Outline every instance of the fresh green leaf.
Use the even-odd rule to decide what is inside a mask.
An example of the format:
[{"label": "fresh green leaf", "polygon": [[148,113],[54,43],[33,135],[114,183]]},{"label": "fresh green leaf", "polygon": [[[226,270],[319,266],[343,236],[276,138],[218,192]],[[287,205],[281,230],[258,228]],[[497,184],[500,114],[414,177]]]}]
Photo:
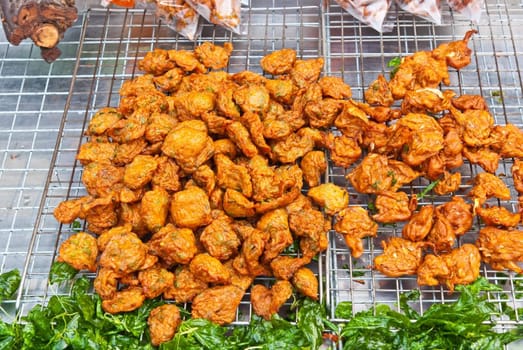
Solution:
[{"label": "fresh green leaf", "polygon": [[432,182],[419,193],[417,195],[417,199],[420,200],[426,196],[429,192],[433,190],[433,189],[439,182],[439,180],[437,180]]},{"label": "fresh green leaf", "polygon": [[519,339],[523,339],[523,331],[521,327],[504,333],[499,333],[492,330],[493,325],[484,321],[491,321],[491,316],[497,313],[497,305],[488,301],[486,292],[498,292],[502,289],[498,285],[491,284],[484,278],[480,278],[469,286],[457,286],[456,291],[460,293],[458,301],[444,304],[434,304],[421,316],[407,304],[419,298],[419,292],[415,291],[402,295],[400,299],[400,307],[403,313],[399,313],[392,310],[386,305],[379,305],[367,311],[356,314],[343,328],[341,334],[344,341],[344,349],[385,349],[389,350],[404,349],[501,349],[505,345]]},{"label": "fresh green leaf", "polygon": [[71,227],[73,231],[78,232],[82,230],[82,225],[79,221],[75,220],[72,224]]},{"label": "fresh green leaf", "polygon": [[337,318],[344,319],[348,319],[352,318],[352,302],[346,301],[344,301],[337,304],[335,311],[335,317]]},{"label": "fresh green leaf", "polygon": [[60,283],[71,280],[79,272],[75,268],[64,262],[55,261],[51,266],[49,276],[49,280],[51,284]]},{"label": "fresh green leaf", "polygon": [[390,78],[392,79],[398,71],[402,61],[401,57],[394,57],[387,63],[387,67],[392,68],[391,72],[390,73]]},{"label": "fresh green leaf", "polygon": [[21,282],[21,278],[19,270],[13,268],[13,270],[0,274],[0,304],[4,300],[12,297],[19,288]]}]

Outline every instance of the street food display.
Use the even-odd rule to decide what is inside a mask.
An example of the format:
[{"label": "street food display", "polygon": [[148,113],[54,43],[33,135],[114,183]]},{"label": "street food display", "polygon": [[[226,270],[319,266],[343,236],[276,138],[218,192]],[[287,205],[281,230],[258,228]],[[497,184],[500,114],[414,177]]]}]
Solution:
[{"label": "street food display", "polygon": [[[95,288],[106,312],[118,313],[137,309],[145,300],[160,297],[180,303],[192,302],[191,315],[222,325],[235,321],[238,306],[248,289],[254,313],[269,320],[295,291],[316,300],[320,282],[308,264],[328,247],[328,233],[332,228],[343,237],[355,259],[363,254],[363,238],[377,236],[379,225],[403,222],[402,237],[391,237],[382,241],[384,253],[375,257],[374,268],[390,277],[417,273],[419,285],[445,285],[452,291],[457,284],[470,284],[478,278],[481,260],[495,269],[521,270],[517,264],[523,260],[517,237],[522,233],[513,229],[520,222],[520,214],[488,203],[489,198],[511,199],[511,192],[484,154],[496,159],[523,156],[523,132],[513,125],[496,125],[482,98],[438,89],[449,82],[449,68],[460,69],[470,63],[471,50],[466,45],[475,31],[469,31],[463,39],[403,58],[389,81],[379,75],[365,93],[366,102],[352,100],[350,87],[339,78],[322,76],[323,58],[300,59],[292,48],[272,52],[259,61],[265,75],[247,71],[232,74],[225,72],[233,47],[203,43],[192,51],[157,49],[146,54],[137,67],[145,73],[123,83],[119,106],[102,108],[93,115],[87,130],[88,141],[81,146],[76,157],[84,167],[82,179],[88,195],[59,203],[53,214],[63,224],[85,219],[87,231],[74,234],[61,245],[58,259],[80,270],[96,271]],[[151,337],[156,345],[171,338],[181,316],[161,308],[150,315]],[[347,185],[373,199],[372,206],[350,203],[348,188],[322,181],[329,162],[346,169]],[[477,175],[467,197],[454,195],[461,183],[458,170],[464,159],[476,158],[485,171]],[[457,245],[457,238],[468,233],[477,214],[486,225],[475,244]],[[423,194],[408,194],[407,185],[422,177],[432,182]],[[442,205],[420,204],[429,190],[451,199]],[[522,182],[518,161],[513,167],[514,183]],[[273,285],[259,283],[257,277],[273,277]]]}]

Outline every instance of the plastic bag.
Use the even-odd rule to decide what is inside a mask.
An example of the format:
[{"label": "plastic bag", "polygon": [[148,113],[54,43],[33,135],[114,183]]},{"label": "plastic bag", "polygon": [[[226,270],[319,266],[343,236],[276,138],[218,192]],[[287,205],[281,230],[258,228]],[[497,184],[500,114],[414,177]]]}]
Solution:
[{"label": "plastic bag", "polygon": [[200,15],[210,22],[219,25],[223,26],[238,34],[241,34],[241,0],[186,0]]},{"label": "plastic bag", "polygon": [[392,30],[392,24],[386,22],[386,17],[391,5],[391,0],[335,0],[340,6],[354,17],[363,23],[368,25],[376,30],[380,32],[386,32]]},{"label": "plastic bag", "polygon": [[171,28],[190,40],[195,40],[198,35],[200,30],[199,23],[199,14],[188,4],[182,0],[158,0],[156,15],[160,18]]},{"label": "plastic bag", "polygon": [[[396,0],[399,7],[405,11],[429,21],[439,25],[441,24],[441,17],[440,0]],[[459,1],[464,1],[462,0],[456,0]]]},{"label": "plastic bag", "polygon": [[477,0],[447,0],[449,7],[453,10],[461,14],[470,20],[477,24],[479,22],[481,15],[481,1]]}]

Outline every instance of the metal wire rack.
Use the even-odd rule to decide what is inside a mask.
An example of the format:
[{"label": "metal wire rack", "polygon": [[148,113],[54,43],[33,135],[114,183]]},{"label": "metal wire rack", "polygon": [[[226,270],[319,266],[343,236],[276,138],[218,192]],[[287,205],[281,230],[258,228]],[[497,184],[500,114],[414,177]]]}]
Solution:
[{"label": "metal wire rack", "polygon": [[[295,48],[301,58],[326,57],[325,74],[339,76],[352,86],[354,99],[362,100],[364,88],[380,73],[388,73],[387,62],[394,57],[433,48],[441,43],[459,39],[471,26],[470,22],[443,7],[443,26],[436,26],[399,10],[395,11],[395,28],[391,33],[380,34],[356,21],[331,0],[320,9],[316,0],[273,0],[260,2],[253,1],[244,14],[248,24],[247,36],[238,36],[209,24],[204,24],[202,34],[197,42],[188,41],[154,19],[153,15],[145,10],[93,9],[84,14],[61,42],[62,57],[50,66],[40,59],[38,50],[26,42],[17,48],[5,44],[5,38],[0,38],[0,148],[3,152],[0,172],[0,192],[6,200],[0,206],[0,273],[18,267],[23,273],[23,284],[16,300],[5,303],[8,312],[25,314],[34,304],[45,302],[50,295],[68,292],[48,285],[49,268],[56,257],[58,247],[73,231],[71,227],[59,225],[51,214],[58,202],[85,194],[80,179],[82,170],[75,158],[79,145],[85,142],[83,134],[90,117],[101,107],[117,104],[121,83],[137,74],[136,62],[153,48],[191,49],[203,41],[233,42],[234,48],[229,67],[230,72],[249,70],[261,73],[259,61],[264,54],[285,47]],[[523,7],[516,0],[486,0],[481,22],[474,26],[480,32],[472,38],[473,60],[472,65],[452,74],[450,88],[460,93],[480,94],[485,97],[498,124],[512,123],[523,128],[522,88],[523,33],[517,31],[523,24]],[[318,272],[331,319],[342,322],[334,317],[335,306],[341,301],[352,301],[354,313],[381,302],[397,306],[400,293],[417,288],[415,277],[387,278],[369,268],[375,256],[381,252],[380,239],[401,233],[400,225],[393,227],[380,226],[378,239],[367,239],[362,259],[352,259],[344,241],[332,231],[328,251],[318,262]],[[511,274],[499,274],[483,266],[482,274],[505,286],[504,293],[491,293],[490,298],[502,308],[506,301],[517,310],[519,296],[515,288],[523,279]],[[431,304],[455,300],[456,294],[450,295],[442,288],[424,288],[415,307],[422,312]],[[366,205],[369,198],[357,194],[345,179],[346,171],[330,164],[327,180],[349,188],[351,204]],[[469,164],[463,167],[463,186],[458,195],[464,195],[470,186],[467,182],[477,173],[476,167]],[[236,324],[246,323],[251,317],[251,308],[246,297],[237,315]],[[406,190],[410,193],[421,190],[428,182],[419,179]],[[511,160],[500,162],[498,173],[510,174]],[[516,200],[499,203],[514,211],[518,209]],[[425,200],[438,205],[448,199],[440,197],[431,197]],[[515,323],[501,320],[500,328],[511,328]],[[473,239],[479,224],[463,240]]]},{"label": "metal wire rack", "polygon": [[[388,62],[395,57],[408,55],[421,50],[431,50],[441,43],[460,39],[468,29],[475,28],[479,33],[473,37],[470,45],[473,50],[472,64],[459,71],[451,72],[451,84],[441,88],[454,90],[458,94],[480,94],[486,99],[497,124],[513,123],[519,127],[523,126],[522,90],[523,86],[521,73],[523,38],[518,29],[523,19],[523,10],[520,3],[509,1],[486,1],[481,22],[474,26],[465,19],[443,7],[443,22],[449,25],[436,26],[400,11],[396,13],[395,27],[392,32],[377,36],[373,30],[363,26],[332,2],[324,11],[325,41],[325,55],[328,59],[327,74],[341,76],[352,88],[355,99],[363,100],[363,92],[379,73],[389,75]],[[380,225],[377,239],[366,239],[364,255],[359,259],[353,259],[341,236],[333,232],[327,254],[327,304],[331,306],[329,315],[335,320],[334,307],[343,300],[352,302],[354,314],[380,303],[399,309],[399,294],[418,288],[415,276],[395,278],[387,277],[371,269],[375,257],[382,253],[381,241],[392,236],[401,236],[402,224],[394,225]],[[482,274],[492,281],[505,286],[504,292],[489,294],[490,300],[498,305],[500,312],[506,303],[513,308],[521,307],[522,295],[515,290],[522,282],[522,276],[500,273],[482,265]],[[456,293],[452,294],[442,287],[422,287],[419,299],[411,305],[421,313],[434,303],[444,303],[457,299]],[[345,177],[348,171],[331,165],[329,169],[329,181],[347,187],[351,196],[351,205],[367,206],[370,198],[355,191]],[[504,179],[511,189],[513,201],[491,201],[492,205],[501,205],[514,212],[518,210],[517,197],[510,174],[511,160],[506,159],[500,163],[497,174],[508,174]],[[456,195],[465,196],[471,186],[470,181],[482,169],[467,162],[459,170],[462,174],[462,185]],[[477,220],[472,230],[460,239],[459,244],[474,242],[481,225]],[[425,180],[419,180],[402,189],[408,193],[417,193],[430,183]],[[422,204],[441,204],[448,201],[448,197],[432,196],[423,200]],[[501,330],[514,326],[515,321],[501,320],[498,325]]]}]

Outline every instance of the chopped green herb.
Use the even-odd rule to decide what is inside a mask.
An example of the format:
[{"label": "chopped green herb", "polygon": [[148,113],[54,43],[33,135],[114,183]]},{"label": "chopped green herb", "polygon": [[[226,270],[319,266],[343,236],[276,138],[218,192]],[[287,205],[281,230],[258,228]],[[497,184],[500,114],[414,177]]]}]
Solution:
[{"label": "chopped green herb", "polygon": [[345,269],[349,270],[350,268],[348,264],[346,263],[342,265],[342,268]]},{"label": "chopped green herb", "polygon": [[[11,298],[19,288],[21,282],[21,278],[20,273],[18,269],[14,269],[7,272],[0,274],[0,304],[4,300]],[[0,338],[0,346],[1,344],[1,336]]]},{"label": "chopped green herb", "polygon": [[387,67],[392,68],[391,72],[390,73],[390,78],[392,79],[398,71],[402,61],[401,57],[394,57],[387,63]]},{"label": "chopped green herb", "polygon": [[513,281],[514,286],[514,290],[516,291],[515,295],[517,299],[519,299],[523,298],[523,276],[522,274],[518,274],[514,277],[516,277]]},{"label": "chopped green herb", "polygon": [[433,189],[439,182],[439,180],[437,180],[430,183],[430,184],[419,193],[417,195],[417,199],[420,200],[426,196],[429,192],[433,190]]},{"label": "chopped green herb", "polygon": [[352,302],[344,301],[343,301],[339,303],[338,304],[335,309],[335,317],[337,318],[344,319],[348,319],[352,318],[353,314],[352,313]]},{"label": "chopped green herb", "polygon": [[50,284],[61,283],[66,281],[70,281],[78,272],[75,268],[64,262],[55,261],[51,266],[49,277]]},{"label": "chopped green herb", "polygon": [[82,225],[79,221],[75,220],[74,222],[73,220],[72,227],[71,225],[72,230],[77,232],[82,230]]},{"label": "chopped green herb", "polygon": [[494,292],[502,290],[499,286],[489,283],[486,279],[481,277],[471,285],[455,287],[460,294],[458,301],[444,304],[434,304],[422,315],[409,306],[407,302],[419,299],[419,292],[415,291],[401,296],[400,301],[400,308],[402,313],[392,310],[388,305],[379,304],[369,310],[357,313],[342,329],[341,334],[344,344],[343,350],[358,349],[441,349],[501,349],[504,345],[523,338],[523,331],[521,327],[501,333],[496,332],[491,328],[495,325],[484,321],[491,321],[491,315],[497,313],[497,304],[489,302],[485,292]]},{"label": "chopped green herb", "polygon": [[379,189],[380,181],[379,180],[375,181],[375,182],[371,184],[371,187],[376,190],[378,190]]},{"label": "chopped green herb", "polygon": [[370,213],[373,214],[377,213],[377,209],[374,203],[372,202],[368,202],[367,205],[367,207]]},{"label": "chopped green herb", "polygon": [[295,240],[293,243],[283,250],[283,254],[297,254],[299,250],[299,246],[298,241]]}]

